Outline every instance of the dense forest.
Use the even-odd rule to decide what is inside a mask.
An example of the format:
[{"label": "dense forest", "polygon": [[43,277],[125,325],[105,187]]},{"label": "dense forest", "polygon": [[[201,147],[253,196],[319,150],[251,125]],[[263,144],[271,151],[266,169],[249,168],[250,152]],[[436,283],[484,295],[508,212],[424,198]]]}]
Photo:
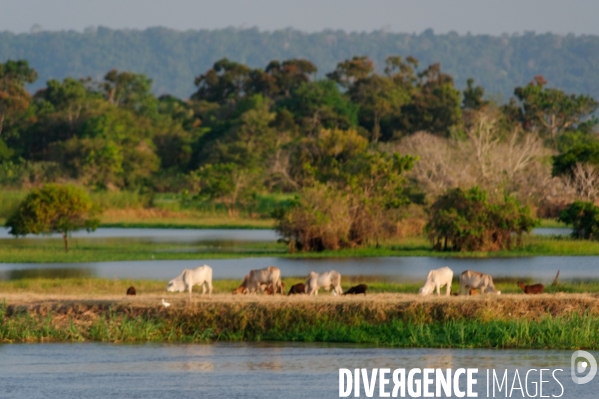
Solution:
[{"label": "dense forest", "polygon": [[507,101],[512,94],[514,87],[525,85],[533,76],[542,75],[554,86],[565,91],[591,95],[599,99],[599,80],[595,77],[599,66],[599,37],[527,33],[522,35],[506,35],[499,37],[481,35],[435,34],[431,30],[418,34],[391,33],[382,31],[367,33],[348,33],[341,31],[327,31],[309,34],[291,29],[271,32],[262,32],[256,29],[239,30],[233,28],[210,31],[205,30],[180,32],[163,28],[153,28],[142,31],[132,30],[113,30],[101,27],[88,29],[84,32],[42,32],[27,34],[0,33],[0,63],[12,59],[26,59],[41,77],[29,88],[33,92],[42,87],[48,80],[68,77],[101,79],[107,71],[115,68],[144,74],[153,80],[153,89],[156,94],[168,94],[187,98],[193,91],[193,79],[218,60],[225,57],[253,68],[266,66],[269,61],[299,58],[310,60],[318,69],[317,77],[323,78],[326,72],[334,69],[338,61],[360,55],[372,59],[378,72],[383,73],[386,58],[391,55],[412,55],[426,65],[439,62],[445,72],[453,77],[457,87],[464,88],[467,78],[474,78],[492,96],[501,96],[501,101]]},{"label": "dense forest", "polygon": [[[150,193],[179,193],[182,201],[213,201],[225,207],[231,216],[264,193],[289,193],[296,199],[271,214],[279,220],[279,229],[294,248],[306,250],[351,247],[396,235],[406,219],[428,208],[434,217],[428,225],[430,238],[437,248],[506,248],[514,235],[530,230],[535,223],[531,209],[541,216],[555,216],[572,200],[594,201],[599,193],[599,145],[596,112],[599,105],[592,96],[558,90],[540,74],[530,78],[527,84],[513,88],[513,96],[504,104],[486,98],[484,87],[471,78],[461,91],[439,63],[427,64],[412,56],[387,56],[381,72],[366,55],[340,60],[332,70],[322,72],[308,59],[273,60],[258,68],[222,58],[194,78],[195,92],[188,98],[154,94],[151,80],[147,75],[111,69],[100,78],[50,80],[32,96],[25,87],[39,80],[39,74],[26,60],[10,60],[0,65],[0,187],[29,188],[51,183],[72,183],[92,191],[132,191]],[[475,220],[483,235],[467,238],[454,232],[479,231],[463,224]]]}]

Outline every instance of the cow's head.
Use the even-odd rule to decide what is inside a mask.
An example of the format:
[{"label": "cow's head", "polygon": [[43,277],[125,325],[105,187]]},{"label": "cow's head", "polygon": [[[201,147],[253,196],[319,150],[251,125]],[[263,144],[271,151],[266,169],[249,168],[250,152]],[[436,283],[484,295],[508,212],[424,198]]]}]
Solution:
[{"label": "cow's head", "polygon": [[419,289],[419,294],[425,296],[423,295],[428,295],[432,293],[434,288],[433,286],[427,283],[425,283],[425,285]]},{"label": "cow's head", "polygon": [[232,291],[233,296],[234,295],[239,294],[245,294],[247,291],[246,287],[242,285]]},{"label": "cow's head", "polygon": [[181,292],[185,291],[185,284],[182,279],[181,276],[180,276],[175,279],[171,280],[167,285],[166,291],[169,292]]}]

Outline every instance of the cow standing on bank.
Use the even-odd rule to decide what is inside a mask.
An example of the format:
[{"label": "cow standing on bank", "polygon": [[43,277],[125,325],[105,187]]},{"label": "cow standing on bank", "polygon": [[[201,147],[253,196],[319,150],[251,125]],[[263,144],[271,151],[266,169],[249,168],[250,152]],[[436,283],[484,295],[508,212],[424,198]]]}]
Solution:
[{"label": "cow standing on bank", "polygon": [[280,269],[274,266],[270,266],[265,269],[251,270],[249,274],[245,276],[244,280],[240,286],[233,291],[233,294],[238,294],[255,293],[258,291],[263,292],[268,286],[272,285],[275,293],[284,293],[283,288]]},{"label": "cow standing on bank", "polygon": [[341,280],[341,276],[340,273],[334,270],[329,271],[321,273],[311,272],[305,284],[306,288],[306,293],[309,295],[318,295],[318,289],[323,288],[327,291],[332,290],[333,295],[339,295],[344,294],[340,284]]},{"label": "cow standing on bank", "polygon": [[496,289],[494,285],[492,277],[488,274],[469,270],[465,270],[467,271],[462,272],[460,278],[460,287],[459,294],[461,295],[464,290],[467,296],[469,295],[471,289],[479,289],[481,294],[494,293],[498,295],[502,293]]},{"label": "cow standing on bank", "polygon": [[438,296],[440,295],[440,291],[443,286],[446,286],[446,296],[450,296],[451,285],[453,278],[453,271],[448,267],[443,267],[438,269],[432,270],[428,273],[427,279],[423,287],[420,288],[419,293],[421,295],[427,295],[431,294],[435,289]]},{"label": "cow standing on bank", "polygon": [[212,281],[212,268],[206,264],[195,269],[185,269],[181,275],[169,282],[166,288],[167,292],[183,292],[188,290],[190,301],[192,297],[192,287],[195,285],[202,285],[202,295],[206,293],[206,288],[208,288],[208,294],[211,295],[213,290]]}]

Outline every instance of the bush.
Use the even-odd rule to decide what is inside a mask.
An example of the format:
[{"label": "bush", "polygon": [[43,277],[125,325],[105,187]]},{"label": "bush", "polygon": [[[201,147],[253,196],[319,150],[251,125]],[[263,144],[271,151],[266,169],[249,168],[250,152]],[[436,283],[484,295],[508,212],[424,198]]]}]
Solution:
[{"label": "bush", "polygon": [[558,220],[569,225],[573,225],[572,237],[582,239],[599,240],[599,207],[595,206],[592,202],[575,201],[562,211]]},{"label": "bush", "polygon": [[335,165],[326,176],[312,169],[314,179],[310,185],[302,188],[294,206],[275,215],[279,221],[277,230],[289,240],[291,250],[319,251],[329,249],[351,248],[380,240],[397,234],[397,224],[402,216],[399,209],[411,202],[405,191],[403,173],[411,168],[415,159],[409,156],[374,154],[364,152],[355,156],[344,163],[330,162]]},{"label": "bush", "polygon": [[477,187],[465,191],[459,188],[449,190],[438,198],[431,206],[429,220],[425,228],[435,250],[444,251],[450,250],[457,251],[491,251],[511,248],[512,237],[515,233],[519,246],[523,232],[529,232],[538,222],[532,216],[529,208],[521,205],[513,197],[505,196],[502,201],[494,202],[489,202],[487,192]]},{"label": "bush", "polygon": [[53,184],[48,184],[42,188],[32,190],[8,219],[5,226],[10,228],[9,233],[16,236],[23,236],[29,234],[43,234],[60,233],[63,237],[66,252],[68,250],[68,237],[71,232],[83,229],[94,231],[100,222],[95,216],[97,211],[87,193],[80,188],[73,186],[64,186]]}]

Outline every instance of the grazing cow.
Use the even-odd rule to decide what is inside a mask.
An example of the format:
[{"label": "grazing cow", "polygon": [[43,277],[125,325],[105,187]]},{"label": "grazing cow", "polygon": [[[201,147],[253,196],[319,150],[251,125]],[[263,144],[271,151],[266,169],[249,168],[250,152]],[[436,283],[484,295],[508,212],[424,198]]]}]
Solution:
[{"label": "grazing cow", "polygon": [[298,294],[305,294],[306,292],[306,287],[304,283],[299,283],[292,286],[289,291],[288,296]]},{"label": "grazing cow", "polygon": [[341,274],[334,270],[329,271],[321,273],[311,272],[306,282],[305,292],[309,295],[318,295],[318,291],[321,287],[328,291],[332,288],[333,290],[333,295],[342,294],[343,292],[340,284],[341,278]]},{"label": "grazing cow", "polygon": [[270,295],[280,294],[284,295],[285,286],[284,282],[281,282],[281,285],[275,291],[275,287],[271,284],[266,287],[263,291],[265,294]]},{"label": "grazing cow", "polygon": [[248,291],[246,287],[247,287],[249,278],[249,274],[247,274],[244,278],[243,282],[242,283],[238,288],[234,289],[232,293],[235,295],[236,294],[246,294]]},{"label": "grazing cow", "polygon": [[499,295],[501,292],[496,289],[493,283],[492,277],[488,274],[474,271],[467,270],[462,272],[460,278],[460,287],[459,294],[461,295],[463,290],[467,295],[470,295],[470,289],[479,289],[481,294],[491,293],[495,293]]},{"label": "grazing cow", "polygon": [[419,293],[421,295],[427,295],[431,294],[435,289],[438,296],[440,295],[440,291],[443,286],[446,286],[446,295],[449,296],[453,277],[453,271],[447,267],[443,267],[438,269],[432,270],[428,273],[427,279],[423,287],[420,288]]},{"label": "grazing cow", "polygon": [[283,293],[282,282],[280,278],[280,269],[270,265],[269,267],[257,270],[251,270],[249,274],[245,277],[243,282],[237,289],[233,290],[233,294],[239,294],[254,293],[259,290],[262,292],[271,284],[274,288],[274,292],[279,293]]},{"label": "grazing cow", "polygon": [[362,294],[366,295],[367,285],[365,284],[359,284],[359,285],[352,287],[343,294],[343,295],[354,294],[352,295]]},{"label": "grazing cow", "polygon": [[136,294],[136,288],[135,290],[134,286],[132,286],[128,288],[126,294],[126,295],[130,296],[129,295],[135,296]]},{"label": "grazing cow", "polygon": [[516,283],[522,290],[525,294],[542,294],[544,290],[544,286],[543,284],[525,285],[521,282]]},{"label": "grazing cow", "polygon": [[192,287],[195,285],[202,285],[202,295],[205,295],[207,285],[209,295],[211,295],[213,290],[212,281],[212,268],[206,264],[195,269],[185,269],[180,276],[170,281],[167,286],[167,292],[183,292],[188,289],[190,301],[192,297]]}]

